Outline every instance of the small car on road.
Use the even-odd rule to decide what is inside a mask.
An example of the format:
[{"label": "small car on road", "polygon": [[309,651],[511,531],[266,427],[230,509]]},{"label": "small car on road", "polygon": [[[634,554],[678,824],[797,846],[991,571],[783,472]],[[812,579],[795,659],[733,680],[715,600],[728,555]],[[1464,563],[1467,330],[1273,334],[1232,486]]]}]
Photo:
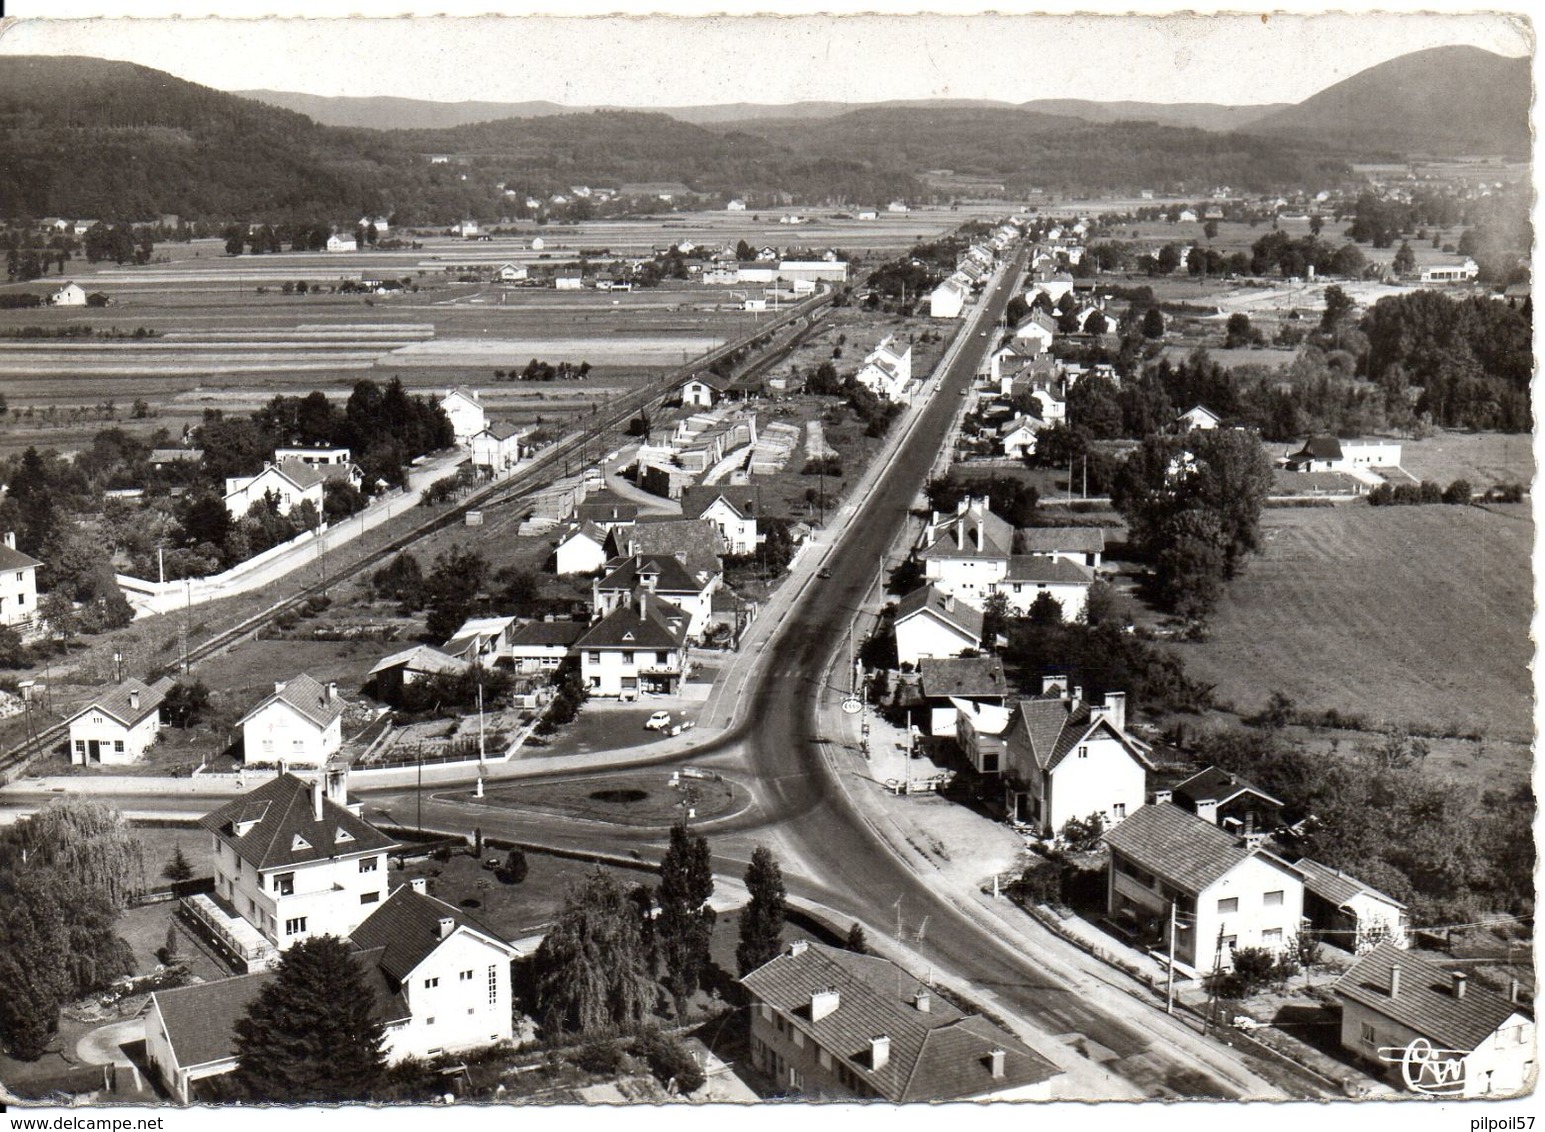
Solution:
[{"label": "small car on road", "polygon": [[817,577],[820,579],[830,579],[832,576],[832,570],[828,567],[823,567],[818,570]]},{"label": "small car on road", "polygon": [[649,717],[644,726],[650,730],[664,730],[671,724],[671,713],[667,711],[656,711]]}]

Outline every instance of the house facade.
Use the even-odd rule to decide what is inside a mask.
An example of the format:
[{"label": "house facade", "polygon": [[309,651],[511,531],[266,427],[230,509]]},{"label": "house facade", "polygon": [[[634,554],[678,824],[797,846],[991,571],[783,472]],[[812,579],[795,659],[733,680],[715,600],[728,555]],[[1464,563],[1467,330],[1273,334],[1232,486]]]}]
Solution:
[{"label": "house facade", "polygon": [[684,382],[681,387],[682,406],[704,408],[710,408],[722,398],[725,386],[719,379],[705,375],[695,375]]},{"label": "house facade", "polygon": [[915,665],[924,659],[954,657],[982,648],[983,617],[980,611],[932,585],[924,585],[901,599],[896,606],[893,623],[899,663]]},{"label": "house facade", "polygon": [[520,462],[522,451],[521,440],[533,430],[529,427],[521,427],[496,422],[488,425],[470,438],[471,458],[474,465],[490,468],[497,474],[516,467]]},{"label": "house facade", "polygon": [[82,307],[87,305],[87,295],[84,289],[78,284],[71,282],[64,285],[51,293],[48,298],[49,304],[53,306],[74,307]]},{"label": "house facade", "polygon": [[161,724],[160,706],[174,682],[167,676],[150,685],[131,677],[94,700],[68,720],[71,764],[86,766],[107,765],[125,765],[138,761],[158,737]]},{"label": "house facade", "polygon": [[522,623],[512,631],[510,642],[510,661],[514,672],[523,675],[553,674],[572,655],[576,643],[589,628],[585,623],[571,620],[541,620]]},{"label": "house facade", "polygon": [[1046,557],[1093,569],[1100,567],[1105,546],[1105,533],[1102,527],[1025,527],[1016,531],[1016,546],[1020,554]]},{"label": "house facade", "polygon": [[579,655],[582,681],[593,696],[632,698],[642,694],[677,692],[687,673],[687,636],[689,616],[684,610],[642,590],[629,603],[619,606],[588,629],[575,643],[574,648]]},{"label": "house facade", "polygon": [[1362,954],[1387,941],[1398,949],[1409,947],[1409,912],[1403,903],[1365,884],[1352,875],[1308,858],[1301,858],[1293,865],[1305,879],[1305,918],[1315,931],[1323,933],[1338,947]]},{"label": "house facade", "polygon": [[1057,836],[1069,820],[1082,820],[1099,813],[1109,827],[1120,824],[1145,806],[1148,774],[1154,770],[1145,746],[1126,731],[1126,693],[1106,692],[1103,704],[1085,703],[1081,687],[1070,687],[1064,676],[1045,677],[1042,695],[1018,702],[1002,734],[1005,751],[1001,766],[1005,787],[1005,809],[1011,821],[1031,826],[1043,837]]},{"label": "house facade", "polygon": [[1166,933],[1172,907],[1176,915],[1174,956],[1178,965],[1201,974],[1231,970],[1236,948],[1262,948],[1275,952],[1291,946],[1304,917],[1302,875],[1265,848],[1265,834],[1234,835],[1165,801],[1143,807],[1104,835],[1111,852],[1108,874],[1108,916],[1155,940]]},{"label": "house facade", "polygon": [[345,706],[334,683],[322,684],[305,673],[284,682],[276,682],[275,690],[238,721],[244,740],[244,762],[249,765],[282,765],[288,767],[320,767],[341,748],[342,717]]},{"label": "house facade", "polygon": [[751,1063],[789,1095],[814,1100],[880,1100],[896,1104],[976,1100],[1047,1100],[1058,1069],[1003,1028],[978,1015],[967,1014],[889,960],[799,940],[780,955],[740,979],[751,998]]},{"label": "house facade", "polygon": [[288,515],[304,502],[311,502],[320,518],[323,510],[325,478],[320,470],[290,460],[283,465],[267,464],[259,474],[249,477],[228,477],[225,481],[224,503],[229,514],[238,519],[245,517],[253,505],[272,496],[279,515]]},{"label": "house facade", "polygon": [[682,494],[682,513],[684,518],[707,519],[718,529],[727,555],[744,556],[754,554],[761,538],[753,502],[755,489],[748,490],[704,488],[687,488]]},{"label": "house facade", "polygon": [[1533,1085],[1538,1039],[1532,1008],[1522,1000],[1516,978],[1505,995],[1483,986],[1471,986],[1467,973],[1444,966],[1436,957],[1383,942],[1362,957],[1332,988],[1341,1006],[1340,1045],[1406,1091],[1442,1098],[1498,1098],[1519,1094]]},{"label": "house facade", "polygon": [[574,525],[559,539],[554,552],[554,572],[559,575],[592,574],[602,569],[607,562],[606,545],[606,531],[592,522],[586,521]]},{"label": "house facade", "polygon": [[979,609],[1006,575],[1012,551],[1014,529],[1008,522],[991,512],[988,497],[967,497],[959,501],[955,514],[942,516],[935,512],[923,531],[915,557],[923,564],[925,581]]},{"label": "house facade", "polygon": [[0,625],[15,628],[28,626],[34,621],[38,604],[36,582],[37,569],[43,563],[17,550],[15,532],[6,532],[0,547]]},{"label": "house facade", "polygon": [[1035,555],[1013,555],[1009,559],[1004,577],[989,586],[989,594],[1002,594],[1015,614],[1026,615],[1037,599],[1044,594],[1056,601],[1061,609],[1062,621],[1075,621],[1083,614],[1090,585],[1095,581],[1092,569],[1059,557]]},{"label": "house facade", "polygon": [[700,641],[710,620],[712,595],[719,588],[717,575],[702,581],[687,569],[679,558],[669,555],[632,555],[607,562],[605,575],[592,584],[592,609],[595,617],[603,617],[630,603],[639,592],[654,595],[687,614],[687,640]]},{"label": "house facade", "polygon": [[439,402],[440,407],[446,414],[452,425],[456,441],[459,445],[468,446],[473,438],[487,427],[486,414],[478,392],[465,387],[457,387],[446,392]]}]

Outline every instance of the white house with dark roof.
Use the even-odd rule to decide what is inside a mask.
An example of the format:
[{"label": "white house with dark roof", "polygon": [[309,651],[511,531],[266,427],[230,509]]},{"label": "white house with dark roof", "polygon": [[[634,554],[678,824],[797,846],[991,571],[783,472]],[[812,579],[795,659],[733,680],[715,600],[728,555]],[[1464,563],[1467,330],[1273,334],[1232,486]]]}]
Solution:
[{"label": "white house with dark roof", "polygon": [[367,673],[367,683],[374,685],[375,698],[391,703],[395,701],[402,687],[438,676],[455,676],[467,671],[471,665],[465,660],[450,656],[430,646],[421,644],[393,654],[376,663]]},{"label": "white house with dark roof", "polygon": [[54,306],[85,306],[87,302],[87,294],[81,286],[73,282],[69,282],[50,293],[48,297],[48,304]]},{"label": "white house with dark roof", "polygon": [[621,605],[590,627],[573,645],[580,658],[581,677],[592,695],[631,698],[643,693],[676,693],[687,672],[687,638],[690,618],[686,611],[641,588],[627,604]]},{"label": "white house with dark roof", "polygon": [[934,736],[956,736],[958,715],[962,705],[987,705],[1003,708],[1010,689],[1001,659],[994,656],[983,657],[929,657],[918,661],[918,693],[922,700],[927,722],[927,733]]},{"label": "white house with dark roof", "polygon": [[451,638],[441,646],[441,651],[448,656],[462,660],[470,664],[479,664],[490,667],[507,657],[509,639],[517,619],[506,614],[465,619]]},{"label": "white house with dark roof", "polygon": [[996,584],[1006,576],[1012,554],[1014,529],[1008,522],[991,512],[989,498],[968,496],[959,500],[955,513],[944,515],[934,511],[921,536],[914,557],[923,564],[925,580],[943,592],[950,594],[980,609]]},{"label": "white house with dark roof", "polygon": [[236,1070],[235,1026],[273,976],[271,971],[153,992],[144,1021],[145,1057],[167,1091],[178,1104],[190,1105],[199,1098],[194,1086],[200,1081]]},{"label": "white house with dark roof", "polygon": [[1011,555],[1004,576],[989,586],[989,594],[1003,594],[1011,610],[1020,615],[1026,614],[1040,595],[1047,594],[1060,605],[1063,621],[1075,621],[1084,613],[1089,588],[1095,579],[1093,571],[1088,567],[1071,562],[1064,558],[1035,555]]},{"label": "white house with dark roof", "polygon": [[614,527],[609,533],[608,550],[615,557],[642,555],[676,556],[700,582],[721,578],[723,568],[724,542],[716,525],[710,519],[701,519],[641,517],[634,525]]},{"label": "white house with dark roof", "polygon": [[512,630],[510,640],[510,659],[514,672],[525,675],[550,674],[560,668],[565,660],[573,654],[575,644],[588,629],[587,622],[554,619],[523,622]]},{"label": "white house with dark roof", "polygon": [[1324,933],[1330,942],[1339,948],[1361,954],[1386,941],[1401,949],[1409,946],[1409,922],[1407,908],[1403,903],[1363,882],[1350,874],[1308,858],[1300,858],[1293,866],[1304,876],[1306,920],[1316,931]]},{"label": "white house with dark roof", "polygon": [[16,549],[15,532],[6,532],[0,547],[0,625],[11,627],[31,625],[38,605],[36,581],[37,569],[42,565],[40,561]]},{"label": "white house with dark roof", "polygon": [[322,471],[296,461],[287,461],[282,465],[269,463],[255,476],[228,477],[225,481],[224,504],[229,514],[236,519],[245,517],[253,505],[272,496],[279,515],[288,515],[304,502],[311,502],[320,517],[324,504],[324,476]]},{"label": "white house with dark roof", "polygon": [[308,782],[288,772],[243,794],[200,819],[199,825],[213,835],[214,913],[228,920],[233,913],[278,951],[308,937],[328,934],[346,936],[385,899],[388,874],[387,851],[398,844],[360,816],[360,806],[347,801],[345,771],[330,771]]},{"label": "white house with dark roof", "polygon": [[173,685],[172,678],[164,677],[150,685],[131,677],[96,698],[68,719],[71,764],[86,766],[107,765],[125,765],[138,761],[156,740],[161,725],[160,708],[167,692]]},{"label": "white house with dark roof", "polygon": [[968,651],[979,651],[982,646],[983,615],[981,611],[932,585],[925,585],[900,599],[896,606],[893,622],[899,664],[915,664],[926,658],[957,657]]},{"label": "white house with dark roof", "polygon": [[812,1100],[880,1100],[897,1104],[976,1100],[1046,1100],[1059,1069],[1005,1029],[979,1015],[969,1015],[888,959],[801,940],[739,980],[750,994],[751,1064],[789,1094]]},{"label": "white house with dark roof", "polygon": [[682,404],[687,407],[710,408],[722,400],[729,383],[712,374],[703,373],[694,375],[685,380],[680,387]]},{"label": "white house with dark roof", "polygon": [[1176,913],[1175,958],[1178,967],[1204,974],[1232,968],[1236,948],[1264,948],[1275,952],[1291,945],[1301,926],[1304,900],[1303,876],[1265,846],[1264,832],[1236,836],[1166,801],[1142,807],[1104,835],[1111,852],[1108,876],[1108,916],[1155,942],[1166,932],[1172,906]]},{"label": "white house with dark roof", "polygon": [[761,539],[758,527],[757,506],[758,489],[754,486],[693,486],[683,490],[681,500],[683,518],[710,520],[719,531],[727,554],[741,556],[754,554]]},{"label": "white house with dark roof", "polygon": [[1010,459],[1023,459],[1035,453],[1038,433],[1045,423],[1034,417],[1020,414],[998,427],[998,441],[1004,456]]},{"label": "white house with dark roof", "polygon": [[688,617],[687,638],[693,641],[699,640],[706,630],[711,612],[711,599],[718,586],[716,576],[704,582],[689,571],[678,557],[667,555],[635,555],[608,561],[605,575],[593,582],[592,593],[593,616],[600,618],[631,602],[635,594],[641,591],[657,596],[686,613]]},{"label": "white house with dark roof", "polygon": [[473,438],[483,431],[487,426],[486,412],[480,400],[479,392],[466,387],[458,387],[447,390],[438,405],[450,420],[457,445],[468,446]]},{"label": "white house with dark roof", "polygon": [[1166,797],[1180,807],[1233,833],[1243,833],[1246,828],[1270,832],[1281,826],[1281,813],[1284,803],[1236,773],[1210,766],[1175,785],[1171,790],[1156,792],[1156,796]]},{"label": "white house with dark roof", "polygon": [[968,278],[958,273],[943,280],[929,295],[929,315],[934,318],[954,319],[960,317],[970,297],[970,284]]},{"label": "white house with dark roof", "polygon": [[516,467],[520,461],[522,450],[521,440],[533,431],[535,426],[520,426],[499,422],[492,422],[471,437],[469,443],[472,453],[471,460],[474,465],[490,468],[497,473]]},{"label": "white house with dark roof", "polygon": [[554,550],[554,572],[559,575],[592,574],[603,568],[607,562],[606,545],[607,532],[593,522],[586,521],[572,525],[559,539]]},{"label": "white house with dark roof", "polygon": [[1195,430],[1209,431],[1217,429],[1221,422],[1221,418],[1199,403],[1176,418],[1175,425],[1176,431],[1186,433]]},{"label": "white house with dark roof", "polygon": [[1093,569],[1101,565],[1106,542],[1104,529],[1100,527],[1061,526],[1057,527],[1022,527],[1016,532],[1015,545],[1019,554],[1055,558]]},{"label": "white house with dark roof", "polygon": [[1537,1035],[1532,1004],[1521,1000],[1518,981],[1512,980],[1506,995],[1480,985],[1472,986],[1466,973],[1444,965],[1437,957],[1385,942],[1365,954],[1331,989],[1341,1005],[1341,1047],[1411,1091],[1442,1098],[1507,1097],[1533,1086],[1537,1055]]},{"label": "white house with dark roof", "polygon": [[276,682],[275,691],[246,713],[238,722],[244,741],[244,762],[249,765],[282,765],[288,767],[320,767],[342,747],[341,723],[345,705],[334,683],[323,684],[304,673],[283,682]]},{"label": "white house with dark roof", "polygon": [[1057,835],[1068,821],[1100,813],[1108,825],[1118,824],[1145,806],[1148,774],[1153,770],[1147,746],[1126,731],[1126,693],[1107,691],[1101,704],[1086,703],[1081,688],[1070,685],[1065,676],[1044,677],[1042,695],[1019,701],[1003,734],[1005,753],[1002,761],[1006,810],[1012,820],[1033,826],[1044,838]]}]

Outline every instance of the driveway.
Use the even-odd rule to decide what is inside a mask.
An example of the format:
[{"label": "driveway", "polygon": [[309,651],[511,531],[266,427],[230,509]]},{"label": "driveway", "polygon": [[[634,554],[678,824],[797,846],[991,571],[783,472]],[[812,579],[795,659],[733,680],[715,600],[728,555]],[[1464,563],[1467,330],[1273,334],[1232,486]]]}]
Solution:
[{"label": "driveway", "polygon": [[83,1063],[95,1065],[112,1064],[125,1067],[133,1065],[131,1060],[124,1052],[121,1046],[145,1041],[145,1022],[142,1016],[100,1026],[88,1032],[78,1040],[75,1051],[77,1059]]}]

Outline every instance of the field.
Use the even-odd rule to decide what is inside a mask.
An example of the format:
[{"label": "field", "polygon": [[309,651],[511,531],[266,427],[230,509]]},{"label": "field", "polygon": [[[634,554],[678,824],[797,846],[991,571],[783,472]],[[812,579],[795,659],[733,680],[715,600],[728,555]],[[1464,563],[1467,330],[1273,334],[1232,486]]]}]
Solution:
[{"label": "field", "polygon": [[1431,731],[1527,743],[1533,732],[1529,621],[1533,605],[1530,557],[1535,531],[1527,506],[1468,508],[1445,506],[1373,508],[1357,504],[1342,507],[1267,511],[1263,519],[1264,550],[1228,588],[1212,622],[1209,641],[1177,646],[1191,676],[1216,685],[1217,696],[1244,713],[1258,711],[1272,691],[1282,691],[1305,710],[1331,709],[1363,716],[1372,724],[1400,724]]},{"label": "field", "polygon": [[1458,478],[1468,479],[1475,490],[1481,490],[1498,483],[1531,483],[1535,471],[1531,436],[1526,434],[1440,432],[1423,440],[1402,440],[1402,468],[1420,480],[1431,480],[1445,486]]}]

